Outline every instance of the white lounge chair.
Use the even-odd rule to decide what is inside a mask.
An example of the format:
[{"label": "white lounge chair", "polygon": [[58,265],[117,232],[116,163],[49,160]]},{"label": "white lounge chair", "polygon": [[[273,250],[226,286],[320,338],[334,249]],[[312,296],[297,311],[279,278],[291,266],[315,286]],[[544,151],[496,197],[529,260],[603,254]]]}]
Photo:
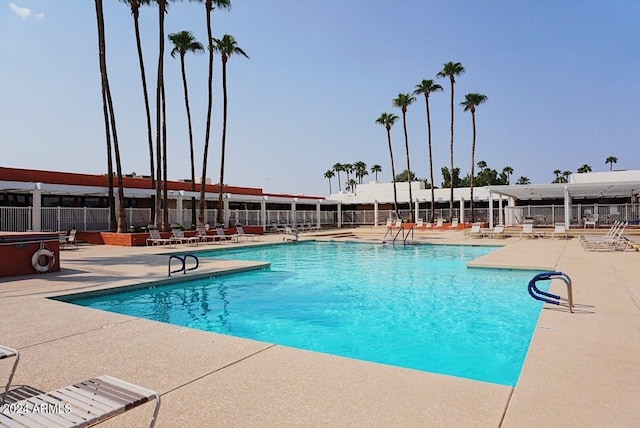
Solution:
[{"label": "white lounge chair", "polygon": [[256,241],[260,239],[260,235],[258,234],[246,233],[245,232],[242,225],[236,225],[236,233],[231,236],[235,237],[236,241],[238,241],[242,239],[247,240]]},{"label": "white lounge chair", "polygon": [[454,218],[453,217],[452,222],[448,227],[448,229],[457,229],[459,224],[459,222],[458,218]]},{"label": "white lounge chair", "polygon": [[[8,392],[19,361],[19,353],[17,350],[1,345],[0,346],[0,360],[11,358],[15,358],[15,360],[4,391],[0,397],[0,406],[5,402],[6,396]],[[2,412],[0,409],[0,415]]]},{"label": "white lounge chair", "polygon": [[623,235],[628,222],[619,222],[618,224],[611,228],[610,233],[604,236],[592,236],[588,238],[584,237],[581,239],[581,243],[586,251],[625,251],[629,246],[629,241]]},{"label": "white lounge chair", "polygon": [[152,245],[150,246],[159,245],[165,245],[174,246],[177,242],[176,240],[169,238],[162,238],[158,229],[154,227],[149,227],[148,231],[150,235],[146,240],[146,245]]},{"label": "white lounge chair", "polygon": [[487,233],[489,238],[504,238],[506,237],[504,229],[504,226],[496,226],[492,229],[494,230],[489,230]]},{"label": "white lounge chair", "polygon": [[[45,412],[0,412],[0,426],[17,427],[41,426],[46,427],[87,427],[106,420],[155,399],[156,403],[153,415],[149,427],[155,426],[160,406],[160,396],[156,392],[107,375],[104,375],[48,392],[37,395],[12,403],[15,408],[28,409],[49,409]],[[56,411],[50,411],[53,407]]]},{"label": "white lounge chair", "polygon": [[481,230],[481,223],[477,222],[478,223],[473,223],[471,228],[465,231],[465,238],[482,238],[483,236]]},{"label": "white lounge chair", "polygon": [[226,235],[224,229],[221,227],[216,227],[216,237],[220,242],[223,241],[231,240],[233,239],[231,235]]},{"label": "white lounge chair", "polygon": [[60,249],[78,248],[77,243],[76,235],[77,231],[74,227],[69,233],[69,235],[61,235],[59,241]]},{"label": "white lounge chair", "polygon": [[436,224],[434,226],[435,229],[441,229],[443,228],[444,220],[442,218],[438,218],[436,221]]},{"label": "white lounge chair", "polygon": [[537,238],[539,235],[535,232],[534,231],[534,226],[532,221],[525,220],[522,226],[522,230],[520,236],[521,240],[524,237]]},{"label": "white lounge chair", "polygon": [[208,235],[206,230],[205,225],[199,225],[196,227],[197,235],[198,239],[199,238],[200,242],[214,243],[218,241],[216,241],[216,237],[212,235]]},{"label": "white lounge chair", "polygon": [[182,230],[178,228],[173,228],[172,230],[172,234],[170,238],[182,244],[185,243],[195,245],[197,246],[199,241],[200,241],[200,238],[196,236],[190,237],[186,237],[184,234],[183,230]]}]

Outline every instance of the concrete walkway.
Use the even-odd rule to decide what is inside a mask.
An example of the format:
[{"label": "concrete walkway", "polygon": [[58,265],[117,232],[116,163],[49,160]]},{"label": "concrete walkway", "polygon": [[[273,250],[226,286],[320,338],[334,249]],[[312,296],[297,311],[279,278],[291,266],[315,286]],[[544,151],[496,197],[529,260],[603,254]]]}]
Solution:
[{"label": "concrete walkway", "polygon": [[[558,426],[617,427],[640,426],[640,252],[592,253],[584,251],[577,240],[523,239],[464,239],[462,232],[419,233],[417,240],[424,243],[481,244],[501,245],[500,249],[471,263],[475,266],[562,270],[571,276],[574,286],[575,314],[570,314],[566,307],[545,304],[518,384],[515,388],[387,366],[226,336],[67,304],[46,297],[165,280],[167,276],[167,259],[174,249],[85,246],[61,253],[62,270],[58,273],[1,279],[0,287],[0,343],[20,350],[21,358],[14,385],[26,385],[45,391],[106,373],[161,392],[162,404],[157,427],[197,426],[255,427],[286,426],[468,426],[489,427]],[[103,426],[145,426],[152,412],[152,405],[145,405],[107,422]],[[252,262],[206,260],[197,271],[208,275],[227,269],[252,268]],[[358,229],[352,239],[376,241],[385,231]],[[566,296],[564,282],[553,281],[552,292]],[[10,364],[0,361],[0,384],[8,372]],[[224,247],[207,246],[177,248],[185,251]],[[265,236],[261,242],[282,242],[279,236]]]}]

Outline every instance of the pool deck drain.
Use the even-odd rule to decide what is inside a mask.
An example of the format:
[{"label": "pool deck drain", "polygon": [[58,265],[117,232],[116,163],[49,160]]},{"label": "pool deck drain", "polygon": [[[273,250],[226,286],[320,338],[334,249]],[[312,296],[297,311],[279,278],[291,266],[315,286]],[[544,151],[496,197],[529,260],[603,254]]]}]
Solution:
[{"label": "pool deck drain", "polygon": [[[640,366],[640,252],[586,253],[577,240],[509,239],[500,242],[504,247],[469,264],[474,266],[561,270],[570,274],[574,285],[575,314],[569,314],[566,308],[545,304],[518,384],[516,388],[376,364],[190,329],[67,304],[46,297],[136,284],[166,279],[168,254],[175,250],[102,246],[81,246],[78,250],[62,252],[60,273],[6,278],[0,285],[0,343],[19,349],[22,357],[13,383],[48,390],[106,373],[161,392],[162,405],[157,426],[453,426],[510,427],[533,426],[639,426]],[[461,232],[420,233],[419,242],[447,244],[495,244],[495,240],[465,240]],[[109,421],[102,426],[140,426],[147,422],[153,407],[145,405]],[[249,268],[252,263],[221,260],[205,260],[198,272],[216,274],[228,269]],[[354,240],[375,242],[385,231],[356,229]],[[181,247],[180,252],[238,246],[227,244],[218,246]],[[563,282],[554,280],[551,290],[566,296]],[[280,236],[265,236],[261,242],[281,242]],[[8,375],[9,364],[0,364],[0,376]]]}]

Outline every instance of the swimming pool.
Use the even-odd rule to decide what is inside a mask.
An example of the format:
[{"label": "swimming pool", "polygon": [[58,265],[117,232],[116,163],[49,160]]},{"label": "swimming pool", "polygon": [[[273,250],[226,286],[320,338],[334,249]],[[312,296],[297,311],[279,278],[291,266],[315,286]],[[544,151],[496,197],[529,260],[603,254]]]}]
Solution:
[{"label": "swimming pool", "polygon": [[308,243],[277,245],[199,253],[199,257],[270,261],[270,269],[193,280],[151,289],[146,288],[115,294],[72,299],[71,303],[194,328],[386,364],[514,386],[517,382],[542,305],[527,295],[527,284],[534,272],[528,271],[466,268],[467,262],[495,249],[490,247],[466,246],[418,245],[407,248],[358,243]]}]

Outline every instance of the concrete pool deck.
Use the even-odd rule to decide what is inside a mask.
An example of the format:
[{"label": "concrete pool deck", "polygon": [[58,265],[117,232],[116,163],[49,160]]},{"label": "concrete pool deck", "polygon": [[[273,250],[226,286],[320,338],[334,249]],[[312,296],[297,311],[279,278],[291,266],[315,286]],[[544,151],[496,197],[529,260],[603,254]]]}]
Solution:
[{"label": "concrete pool deck", "polygon": [[[157,427],[192,426],[452,426],[502,427],[543,426],[640,426],[640,256],[639,252],[586,253],[577,240],[525,239],[464,239],[462,232],[418,232],[419,243],[488,244],[505,246],[471,263],[472,265],[559,270],[568,273],[573,280],[574,315],[565,306],[544,305],[520,379],[516,388],[376,364],[211,333],[67,304],[47,297],[163,280],[167,277],[167,254],[237,246],[237,244],[185,246],[175,249],[81,245],[79,249],[61,252],[62,271],[50,274],[5,278],[0,283],[0,343],[20,350],[21,358],[13,385],[26,385],[46,391],[106,373],[157,391],[163,396]],[[102,424],[106,426],[143,426],[148,423],[154,406],[144,405]],[[245,269],[250,262],[204,260],[197,272],[212,273],[227,269]],[[384,234],[383,228],[354,230],[355,237],[342,238],[374,242]],[[551,291],[566,297],[566,288],[562,281],[553,281]],[[4,360],[0,362],[0,385],[11,366]],[[261,242],[282,242],[282,237],[265,235]]]}]

